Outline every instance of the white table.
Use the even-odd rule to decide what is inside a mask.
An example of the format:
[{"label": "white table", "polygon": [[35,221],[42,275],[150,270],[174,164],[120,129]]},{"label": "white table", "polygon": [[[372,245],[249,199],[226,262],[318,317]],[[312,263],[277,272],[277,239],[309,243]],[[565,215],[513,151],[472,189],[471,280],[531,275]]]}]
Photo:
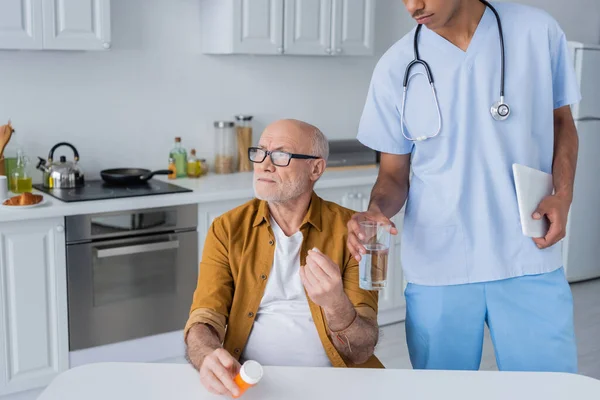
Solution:
[{"label": "white table", "polygon": [[[354,369],[266,367],[264,378],[257,386],[249,390],[242,398],[249,400],[322,400],[386,399],[431,400],[596,400],[600,399],[600,381],[578,375],[547,373],[477,372]],[[177,364],[100,363],[74,368],[57,377],[37,400],[173,400],[196,400],[219,399],[225,398],[211,395],[201,386],[197,372],[186,364]]]}]

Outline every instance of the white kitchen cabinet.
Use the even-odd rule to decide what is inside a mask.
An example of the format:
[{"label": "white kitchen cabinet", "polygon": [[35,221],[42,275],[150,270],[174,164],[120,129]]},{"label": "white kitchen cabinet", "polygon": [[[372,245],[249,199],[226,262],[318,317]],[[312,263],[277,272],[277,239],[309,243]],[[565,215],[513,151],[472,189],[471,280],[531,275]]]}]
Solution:
[{"label": "white kitchen cabinet", "polygon": [[333,0],[333,19],[332,44],[335,54],[340,55],[372,55],[374,43],[374,22],[375,0]]},{"label": "white kitchen cabinet", "polygon": [[0,49],[70,50],[105,50],[110,48],[111,33],[110,16],[110,0],[1,0],[0,5]]},{"label": "white kitchen cabinet", "polygon": [[110,0],[45,0],[43,9],[44,17],[44,49],[63,50],[102,50],[110,48],[111,35],[110,22]]},{"label": "white kitchen cabinet", "polygon": [[332,14],[332,0],[285,0],[284,29],[284,52],[287,54],[324,54],[328,55],[332,53],[331,40]]},{"label": "white kitchen cabinet", "polygon": [[202,47],[205,53],[214,54],[276,54],[283,53],[283,22],[284,0],[201,0]]},{"label": "white kitchen cabinet", "polygon": [[21,222],[2,222],[0,230],[0,396],[45,386],[60,373],[68,369],[68,328],[64,218],[51,218]]},{"label": "white kitchen cabinet", "polygon": [[345,55],[373,55],[375,1],[369,0],[201,0],[201,11],[203,52],[209,54],[318,55],[324,56]]},{"label": "white kitchen cabinet", "polygon": [[42,0],[0,0],[0,49],[42,49],[43,45],[42,18]]}]

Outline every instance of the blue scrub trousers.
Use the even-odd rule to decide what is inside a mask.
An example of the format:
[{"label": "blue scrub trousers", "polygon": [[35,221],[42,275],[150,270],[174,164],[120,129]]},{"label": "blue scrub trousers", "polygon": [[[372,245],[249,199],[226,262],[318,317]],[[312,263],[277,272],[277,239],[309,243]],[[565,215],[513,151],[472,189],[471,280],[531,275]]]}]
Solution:
[{"label": "blue scrub trousers", "polygon": [[562,268],[549,273],[481,283],[447,286],[423,286],[409,283],[405,291],[407,308],[406,327],[407,340],[411,363],[417,369],[478,370],[481,362],[484,334],[484,323],[488,324],[499,370],[512,371],[522,371],[577,372],[577,351],[574,331],[572,294]]}]

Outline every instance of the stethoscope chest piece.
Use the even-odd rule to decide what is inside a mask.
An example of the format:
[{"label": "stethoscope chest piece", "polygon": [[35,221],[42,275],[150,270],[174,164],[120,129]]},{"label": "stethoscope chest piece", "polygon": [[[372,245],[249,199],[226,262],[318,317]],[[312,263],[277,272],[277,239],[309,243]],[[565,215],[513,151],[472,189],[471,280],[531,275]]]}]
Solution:
[{"label": "stethoscope chest piece", "polygon": [[503,98],[502,98],[497,102],[492,105],[491,110],[490,110],[493,118],[498,121],[503,121],[507,119],[510,114],[510,107],[505,103]]}]

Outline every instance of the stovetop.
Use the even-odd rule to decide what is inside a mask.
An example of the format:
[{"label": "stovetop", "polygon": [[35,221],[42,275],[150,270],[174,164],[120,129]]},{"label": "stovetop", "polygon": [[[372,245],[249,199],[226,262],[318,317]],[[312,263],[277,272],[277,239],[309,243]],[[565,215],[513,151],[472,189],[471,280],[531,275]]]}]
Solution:
[{"label": "stovetop", "polygon": [[68,189],[53,189],[45,188],[40,184],[35,184],[34,187],[39,190],[65,202],[73,202],[122,198],[166,194],[191,192],[192,190],[181,187],[167,182],[151,179],[146,183],[134,185],[110,185],[101,180],[93,181],[85,181],[85,187]]}]

